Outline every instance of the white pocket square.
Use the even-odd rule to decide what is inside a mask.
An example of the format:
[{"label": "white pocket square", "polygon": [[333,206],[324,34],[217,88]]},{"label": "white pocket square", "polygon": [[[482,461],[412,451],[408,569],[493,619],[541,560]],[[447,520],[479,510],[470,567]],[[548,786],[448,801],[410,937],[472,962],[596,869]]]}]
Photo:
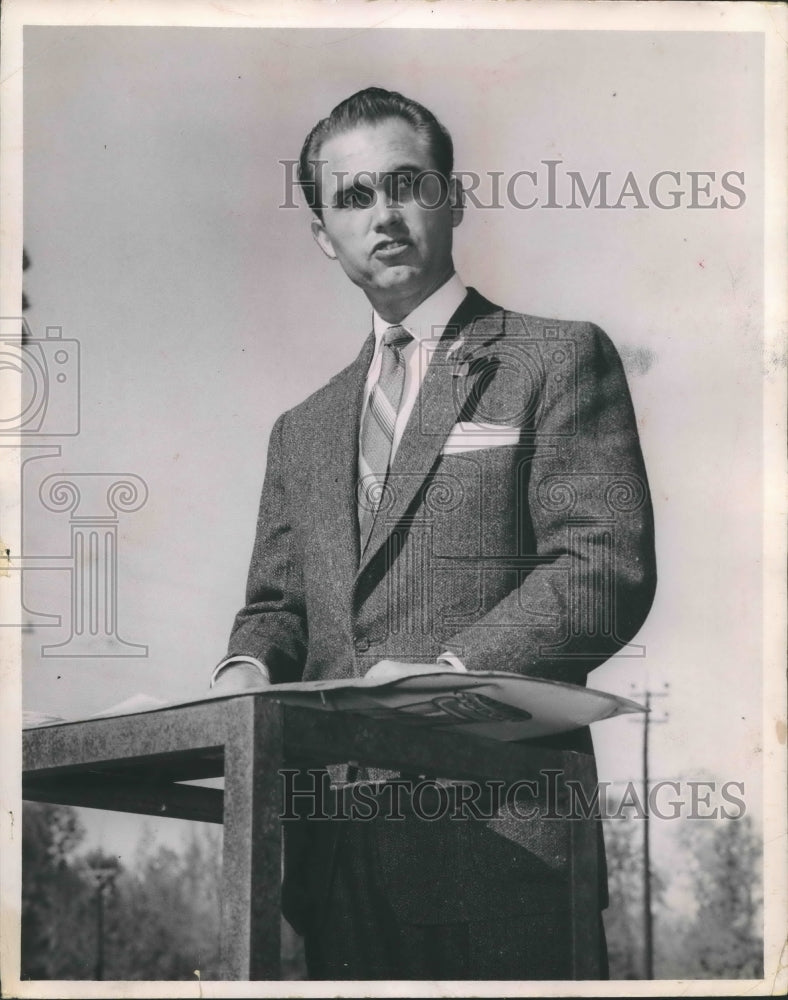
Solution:
[{"label": "white pocket square", "polygon": [[442,448],[442,454],[447,455],[502,446],[510,446],[519,443],[521,431],[519,427],[514,426],[474,422],[458,422],[452,429]]}]

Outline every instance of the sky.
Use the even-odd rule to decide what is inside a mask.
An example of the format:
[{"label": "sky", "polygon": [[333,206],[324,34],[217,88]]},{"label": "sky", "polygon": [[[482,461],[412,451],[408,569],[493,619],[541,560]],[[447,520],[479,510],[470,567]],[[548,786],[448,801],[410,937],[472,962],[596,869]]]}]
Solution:
[{"label": "sky", "polygon": [[[653,777],[744,781],[749,812],[759,814],[762,731],[762,594],[763,61],[760,36],[743,33],[580,32],[36,27],[25,33],[25,220],[27,319],[37,340],[53,325],[79,346],[79,434],[61,435],[54,415],[40,441],[61,451],[28,461],[23,481],[24,555],[47,557],[51,566],[26,574],[24,600],[31,612],[61,616],[61,627],[33,627],[24,634],[24,707],[69,718],[91,714],[138,692],[173,701],[199,695],[223,652],[234,613],[241,605],[270,428],[277,415],[315,390],[356,355],[370,327],[370,306],[311,241],[308,212],[288,183],[305,134],[338,101],[371,83],[399,90],[432,108],[453,134],[457,169],[480,174],[482,206],[470,205],[455,235],[455,264],[464,281],[509,308],[538,315],[594,321],[612,337],[627,367],[655,508],[659,581],[654,607],[637,640],[645,656],[617,656],[590,675],[590,686],[627,696],[670,689],[656,705],[651,741]],[[146,655],[42,655],[42,646],[67,641],[70,631],[69,514],[42,505],[41,483],[59,473],[140,477],[147,495],[139,508],[117,517],[117,634]],[[642,726],[623,719],[599,723],[594,730],[601,779],[622,782],[639,776]],[[547,160],[555,163],[558,201],[569,203],[569,170],[591,183],[604,170],[615,203],[630,171],[647,204],[625,197],[622,209],[547,208]],[[507,180],[524,170],[536,172],[540,205],[486,207],[493,171]],[[100,819],[91,829],[130,839],[142,821]],[[685,193],[676,209],[657,208],[647,191],[661,171],[660,198],[676,187]],[[731,207],[692,208],[692,171],[715,175],[696,179],[698,205],[723,196]],[[64,422],[77,404],[53,383],[52,395]],[[513,191],[524,202],[531,191],[526,178]]]}]

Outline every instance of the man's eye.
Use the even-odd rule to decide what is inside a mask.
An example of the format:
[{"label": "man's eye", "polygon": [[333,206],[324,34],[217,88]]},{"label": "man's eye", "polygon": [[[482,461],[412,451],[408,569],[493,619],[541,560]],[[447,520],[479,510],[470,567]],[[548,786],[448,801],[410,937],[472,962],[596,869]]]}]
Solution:
[{"label": "man's eye", "polygon": [[340,207],[347,208],[368,208],[373,204],[374,198],[374,192],[367,190],[354,188],[346,192],[344,192],[339,200]]},{"label": "man's eye", "polygon": [[411,196],[414,180],[413,176],[410,172],[394,174],[390,177],[389,188],[390,196],[395,200],[404,200]]}]

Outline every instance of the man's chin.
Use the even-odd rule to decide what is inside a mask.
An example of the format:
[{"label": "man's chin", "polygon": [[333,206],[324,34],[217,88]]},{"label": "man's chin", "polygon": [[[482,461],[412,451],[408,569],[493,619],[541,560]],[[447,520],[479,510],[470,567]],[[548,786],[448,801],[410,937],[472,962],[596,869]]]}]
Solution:
[{"label": "man's chin", "polygon": [[399,294],[410,300],[414,298],[420,301],[430,293],[435,287],[434,278],[424,272],[422,268],[406,264],[390,267],[376,275],[375,285],[380,294]]},{"label": "man's chin", "polygon": [[404,284],[417,284],[422,277],[420,269],[410,264],[404,263],[390,265],[377,274],[377,277],[380,287],[394,287]]}]

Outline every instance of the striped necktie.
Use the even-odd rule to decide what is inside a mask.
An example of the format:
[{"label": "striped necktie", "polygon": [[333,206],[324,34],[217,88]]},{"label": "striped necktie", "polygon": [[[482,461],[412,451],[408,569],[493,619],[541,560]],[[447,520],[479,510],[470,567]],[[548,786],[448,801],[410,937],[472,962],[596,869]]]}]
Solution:
[{"label": "striped necktie", "polygon": [[413,336],[402,326],[391,326],[385,331],[382,341],[382,353],[379,377],[370,394],[362,418],[360,438],[358,499],[361,552],[365,547],[378,509],[382,501],[391,455],[395,424],[404,386],[405,364],[402,352]]}]

